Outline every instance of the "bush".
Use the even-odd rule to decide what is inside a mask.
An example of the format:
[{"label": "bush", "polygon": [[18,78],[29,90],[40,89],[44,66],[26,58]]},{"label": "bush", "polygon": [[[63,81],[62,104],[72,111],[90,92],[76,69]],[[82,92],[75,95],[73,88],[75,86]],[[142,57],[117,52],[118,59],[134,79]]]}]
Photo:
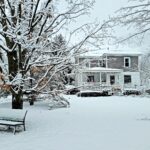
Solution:
[{"label": "bush", "polygon": [[109,95],[108,91],[98,92],[90,91],[92,92],[80,92],[76,95],[79,97],[92,97],[105,96],[109,96]]},{"label": "bush", "polygon": [[145,92],[149,94],[150,94],[150,89],[147,89]]},{"label": "bush", "polygon": [[56,95],[58,96],[54,95],[56,96],[51,97],[49,104],[49,109],[51,110],[52,109],[61,108],[65,108],[70,106],[70,104],[67,99],[66,99],[63,97]]},{"label": "bush", "polygon": [[127,90],[122,93],[125,95],[141,95],[141,92],[137,90]]},{"label": "bush", "polygon": [[5,97],[5,98],[10,95],[10,92],[6,91],[2,91],[4,90],[0,91],[0,97]]},{"label": "bush", "polygon": [[71,88],[73,89],[69,89],[66,93],[66,94],[71,95],[77,94],[77,93],[81,91],[77,88]]}]

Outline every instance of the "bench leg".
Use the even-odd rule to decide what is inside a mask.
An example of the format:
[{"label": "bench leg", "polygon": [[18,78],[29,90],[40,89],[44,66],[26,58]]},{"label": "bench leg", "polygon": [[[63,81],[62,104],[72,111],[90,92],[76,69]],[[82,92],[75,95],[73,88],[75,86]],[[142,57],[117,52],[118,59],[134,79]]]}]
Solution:
[{"label": "bench leg", "polygon": [[16,126],[14,126],[14,130],[13,132],[15,135],[16,131]]},{"label": "bench leg", "polygon": [[25,123],[23,124],[24,130],[25,132],[26,130]]},{"label": "bench leg", "polygon": [[8,127],[8,130],[11,129],[9,125]]}]

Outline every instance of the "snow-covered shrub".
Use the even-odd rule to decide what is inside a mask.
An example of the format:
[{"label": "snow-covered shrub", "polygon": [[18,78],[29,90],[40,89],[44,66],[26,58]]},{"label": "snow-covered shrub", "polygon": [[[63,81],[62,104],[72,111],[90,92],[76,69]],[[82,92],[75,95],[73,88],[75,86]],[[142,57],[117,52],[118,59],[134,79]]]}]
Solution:
[{"label": "snow-covered shrub", "polygon": [[58,95],[54,95],[56,96],[51,96],[51,98],[49,104],[49,109],[63,108],[71,106],[69,105],[71,104],[67,101],[68,100],[63,97]]}]

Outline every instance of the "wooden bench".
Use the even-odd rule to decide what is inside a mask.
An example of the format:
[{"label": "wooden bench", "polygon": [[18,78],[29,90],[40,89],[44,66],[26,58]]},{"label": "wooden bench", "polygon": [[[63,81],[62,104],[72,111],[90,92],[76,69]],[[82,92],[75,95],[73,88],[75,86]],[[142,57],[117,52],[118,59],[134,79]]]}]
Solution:
[{"label": "wooden bench", "polygon": [[14,129],[13,133],[15,134],[16,130],[16,127],[19,126],[23,126],[24,131],[26,130],[25,125],[25,120],[27,112],[27,110],[10,109],[0,109],[0,125],[4,125],[9,127],[7,128],[13,127]]}]

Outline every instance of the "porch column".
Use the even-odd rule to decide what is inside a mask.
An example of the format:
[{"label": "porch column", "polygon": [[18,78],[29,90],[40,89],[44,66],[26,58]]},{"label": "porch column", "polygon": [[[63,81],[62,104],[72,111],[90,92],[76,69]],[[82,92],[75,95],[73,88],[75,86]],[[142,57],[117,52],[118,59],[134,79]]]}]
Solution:
[{"label": "porch column", "polygon": [[108,73],[106,73],[106,84],[109,85],[110,85],[110,74]]},{"label": "porch column", "polygon": [[[81,85],[80,86],[83,86],[83,72],[81,70]],[[82,87],[82,88],[83,88],[84,87]]]},{"label": "porch column", "polygon": [[100,78],[99,89],[100,91],[101,89],[101,72],[99,72]]},{"label": "porch column", "polygon": [[99,72],[100,82],[101,85],[101,72]]},{"label": "porch column", "polygon": [[106,56],[106,68],[108,68],[108,64],[107,53]]}]

